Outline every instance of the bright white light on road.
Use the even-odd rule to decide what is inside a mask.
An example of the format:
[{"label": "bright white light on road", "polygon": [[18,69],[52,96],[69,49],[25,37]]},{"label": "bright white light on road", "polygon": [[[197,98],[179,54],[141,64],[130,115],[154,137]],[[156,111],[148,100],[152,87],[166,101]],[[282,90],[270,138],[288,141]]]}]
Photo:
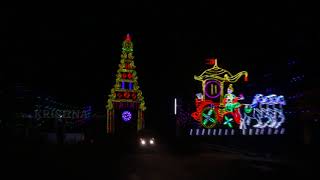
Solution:
[{"label": "bright white light on road", "polygon": [[146,144],[145,140],[141,140],[141,144],[144,145]]},{"label": "bright white light on road", "polygon": [[154,140],[150,140],[150,144],[154,144]]}]

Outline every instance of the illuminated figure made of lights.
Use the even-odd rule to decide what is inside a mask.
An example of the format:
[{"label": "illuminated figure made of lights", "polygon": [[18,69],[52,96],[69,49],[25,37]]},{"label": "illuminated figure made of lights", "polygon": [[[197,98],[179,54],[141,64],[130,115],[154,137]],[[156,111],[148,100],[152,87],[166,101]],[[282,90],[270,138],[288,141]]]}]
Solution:
[{"label": "illuminated figure made of lights", "polygon": [[241,129],[247,129],[248,125],[249,127],[253,126],[255,128],[267,128],[265,127],[274,128],[279,128],[284,123],[285,119],[285,117],[283,111],[283,106],[287,104],[286,103],[283,95],[278,96],[274,94],[269,95],[265,96],[261,94],[256,94],[251,104],[244,104],[244,112],[242,118]]},{"label": "illuminated figure made of lights", "polygon": [[144,98],[138,84],[138,80],[137,73],[135,69],[133,51],[133,44],[130,35],[128,34],[122,44],[122,49],[121,60],[119,66],[116,77],[116,82],[114,86],[111,90],[106,108],[107,110],[107,133],[112,134],[116,133],[118,134],[133,133],[143,128],[144,128],[144,112],[146,108],[145,105]]},{"label": "illuminated figure made of lights", "polygon": [[[192,117],[197,121],[200,122],[203,127],[208,128],[212,128],[218,125],[221,127],[236,128],[245,129],[249,127],[260,128],[270,127],[271,128],[279,128],[285,120],[282,107],[286,104],[283,96],[270,95],[266,97],[260,94],[256,95],[252,103],[253,104],[244,104],[240,101],[245,99],[241,93],[238,97],[234,93],[234,89],[233,84],[237,82],[243,75],[244,81],[248,81],[248,72],[242,71],[234,75],[233,75],[228,71],[219,67],[216,59],[210,61],[210,65],[215,64],[212,68],[206,70],[199,76],[194,76],[194,79],[202,82],[202,87],[203,93],[198,93],[195,101],[196,111],[192,113]],[[228,93],[224,94],[224,88],[228,83],[227,92]]]}]

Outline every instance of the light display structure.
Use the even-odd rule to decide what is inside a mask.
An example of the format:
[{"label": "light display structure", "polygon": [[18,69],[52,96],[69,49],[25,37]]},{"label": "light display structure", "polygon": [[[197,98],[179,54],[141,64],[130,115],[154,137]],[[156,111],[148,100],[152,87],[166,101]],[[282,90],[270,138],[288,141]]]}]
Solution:
[{"label": "light display structure", "polygon": [[[203,129],[202,134],[209,133],[216,133],[216,130],[210,131],[212,130],[205,131],[205,129],[210,129],[215,127],[222,128],[241,129],[245,132],[245,130],[250,129],[250,132],[254,129],[256,133],[264,133],[262,129],[268,128],[279,129],[285,121],[285,117],[283,111],[283,106],[286,105],[284,97],[283,95],[278,96],[274,94],[266,96],[259,94],[255,96],[251,104],[240,103],[245,98],[241,93],[238,97],[234,93],[233,84],[237,82],[243,75],[244,81],[248,81],[248,71],[242,71],[234,75],[233,75],[228,71],[219,67],[217,63],[217,59],[211,59],[210,63],[213,67],[204,71],[200,76],[194,76],[194,79],[202,83],[202,93],[195,94],[197,97],[195,101],[196,111],[191,114],[192,118],[198,122]],[[228,85],[227,91],[225,94],[225,85]],[[199,134],[199,129],[197,129],[197,134]],[[220,128],[218,133],[219,135],[221,130]],[[227,135],[229,131],[225,131]],[[278,133],[278,130],[274,132]]]},{"label": "light display structure", "polygon": [[117,133],[121,133],[121,130],[128,128],[132,130],[137,131],[144,128],[144,112],[146,109],[144,99],[142,93],[138,84],[138,80],[137,73],[135,69],[133,51],[133,44],[131,38],[128,33],[125,39],[122,44],[122,51],[121,58],[118,71],[117,70],[116,82],[110,93],[107,105],[106,104],[107,114],[107,133],[112,134]]},{"label": "light display structure", "polygon": [[[207,128],[211,128],[219,124],[227,125],[232,128],[234,126],[240,124],[240,116],[239,109],[240,105],[238,101],[242,99],[242,97],[237,97],[233,94],[233,88],[231,83],[236,83],[243,75],[246,82],[248,79],[248,73],[245,71],[240,72],[235,75],[233,75],[228,71],[219,67],[217,63],[217,59],[210,63],[215,65],[211,68],[206,70],[199,76],[194,76],[194,79],[202,82],[202,87],[203,93],[197,96],[196,102],[197,112],[192,113],[192,117],[196,120],[200,122],[203,127]],[[229,85],[227,94],[224,94],[224,87],[227,82]]]},{"label": "light display structure", "polygon": [[35,126],[40,128],[42,132],[43,131],[51,131],[54,129],[55,123],[63,121],[65,126],[66,130],[72,132],[72,131],[79,132],[84,128],[87,123],[89,123],[92,118],[92,106],[86,106],[82,107],[72,106],[64,103],[58,102],[53,98],[49,97],[42,97],[38,96],[35,101],[34,112],[33,116],[35,121]]}]

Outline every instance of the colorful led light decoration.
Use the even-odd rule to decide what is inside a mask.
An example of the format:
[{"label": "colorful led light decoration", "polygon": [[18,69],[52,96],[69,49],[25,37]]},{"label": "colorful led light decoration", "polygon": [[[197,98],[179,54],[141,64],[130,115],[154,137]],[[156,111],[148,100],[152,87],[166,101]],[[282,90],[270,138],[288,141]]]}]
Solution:
[{"label": "colorful led light decoration", "polygon": [[[128,34],[122,44],[122,51],[121,58],[119,66],[116,77],[116,82],[110,93],[107,105],[106,104],[107,112],[107,132],[111,134],[115,133],[116,125],[115,121],[121,120],[121,116],[118,120],[115,114],[115,110],[121,110],[121,113],[124,109],[131,106],[130,111],[132,117],[132,114],[137,114],[137,131],[144,127],[144,112],[146,109],[143,95],[138,84],[138,80],[137,73],[135,69],[133,51],[133,44],[130,35]],[[129,118],[129,113],[126,112],[124,115]],[[127,121],[123,118],[122,116],[122,120]]]},{"label": "colorful led light decoration", "polygon": [[216,118],[216,114],[214,110],[214,108],[210,107],[205,107],[207,108],[203,109],[201,118],[201,122],[203,126],[207,128],[211,128],[215,126],[217,122]]},{"label": "colorful led light decoration", "polygon": [[224,84],[227,83],[235,83],[239,80],[241,76],[244,76],[245,77],[245,81],[248,81],[248,75],[247,71],[242,71],[234,75],[233,75],[228,71],[219,67],[218,66],[217,59],[215,59],[214,66],[211,68],[204,71],[201,75],[197,76],[195,74],[194,78],[195,80],[203,82],[202,83],[203,91],[205,91],[205,86],[208,81],[212,81],[213,80],[219,83],[220,85],[221,92],[220,95],[220,105],[222,105],[224,96]]},{"label": "colorful led light decoration", "polygon": [[[219,67],[218,66],[217,59],[209,59],[209,65],[213,65],[213,67],[204,71],[200,76],[194,76],[194,79],[202,82],[202,88],[203,92],[206,96],[196,99],[196,103],[197,111],[192,113],[192,117],[196,120],[201,122],[202,126],[209,128],[214,127],[216,123],[226,125],[231,128],[235,124],[240,124],[240,117],[241,117],[239,112],[240,104],[238,101],[243,99],[243,97],[237,97],[233,94],[233,89],[232,84],[229,84],[228,93],[224,96],[224,83],[235,83],[243,76],[245,77],[245,81],[247,81],[248,74],[246,71],[242,71],[234,75],[233,75],[228,71]],[[208,121],[214,123],[214,125],[207,125]],[[207,117],[213,115],[216,117],[209,119]],[[213,107],[213,110],[208,110],[208,107]],[[208,111],[209,114],[203,113],[204,111]],[[215,99],[219,98],[218,104]],[[215,113],[209,113],[213,111]],[[213,119],[215,121],[209,121]],[[215,100],[215,102],[212,101]]]},{"label": "colorful led light decoration", "polygon": [[216,81],[212,80],[213,81],[207,81],[205,85],[205,92],[206,96],[213,99],[219,97],[221,91],[220,87],[220,83]]},{"label": "colorful led light decoration", "polygon": [[[204,71],[200,76],[194,76],[194,79],[202,82],[202,93],[197,93],[195,103],[196,107],[196,111],[192,113],[192,117],[201,124],[204,128],[211,128],[216,126],[232,128],[235,128],[235,125],[238,125],[240,129],[257,128],[255,129],[271,128],[276,129],[280,128],[285,121],[285,115],[284,117],[283,107],[286,103],[283,95],[278,96],[274,94],[266,96],[257,93],[250,104],[243,104],[239,101],[244,100],[243,94],[236,96],[234,93],[233,83],[236,83],[244,75],[244,81],[248,81],[248,74],[246,71],[242,71],[234,75],[233,75],[228,71],[219,67],[215,58],[214,62],[211,58],[209,61],[209,65],[213,65],[213,67]],[[224,85],[228,83],[227,93],[225,95]],[[220,97],[219,102],[215,100]],[[205,96],[201,95],[205,93]]]},{"label": "colorful led light decoration", "polygon": [[123,121],[127,122],[131,120],[132,119],[132,115],[130,111],[125,111],[122,113],[122,117]]},{"label": "colorful led light decoration", "polygon": [[245,108],[244,107],[244,112],[241,119],[242,122],[240,128],[243,129],[247,129],[248,127],[261,128],[277,128],[281,127],[285,120],[285,118],[283,110],[283,106],[287,104],[286,103],[283,95],[278,96],[274,94],[269,95],[265,96],[261,94],[256,94],[251,104],[244,104]]}]

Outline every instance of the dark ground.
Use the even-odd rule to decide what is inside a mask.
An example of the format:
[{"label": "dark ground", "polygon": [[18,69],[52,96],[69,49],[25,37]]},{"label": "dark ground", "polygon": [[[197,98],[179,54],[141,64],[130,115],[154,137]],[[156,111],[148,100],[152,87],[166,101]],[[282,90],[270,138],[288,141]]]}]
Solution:
[{"label": "dark ground", "polygon": [[306,146],[292,147],[287,146],[275,151],[270,151],[261,146],[261,151],[241,148],[230,147],[215,144],[187,142],[179,142],[158,144],[153,151],[146,151],[119,143],[107,144],[54,145],[8,144],[1,149],[3,150],[1,163],[3,166],[1,169],[3,177],[7,176],[9,180],[14,178],[33,179],[59,179],[63,178],[100,179],[196,179],[259,179],[302,178],[306,179],[318,175],[317,168],[318,157],[317,153],[319,148]]}]

